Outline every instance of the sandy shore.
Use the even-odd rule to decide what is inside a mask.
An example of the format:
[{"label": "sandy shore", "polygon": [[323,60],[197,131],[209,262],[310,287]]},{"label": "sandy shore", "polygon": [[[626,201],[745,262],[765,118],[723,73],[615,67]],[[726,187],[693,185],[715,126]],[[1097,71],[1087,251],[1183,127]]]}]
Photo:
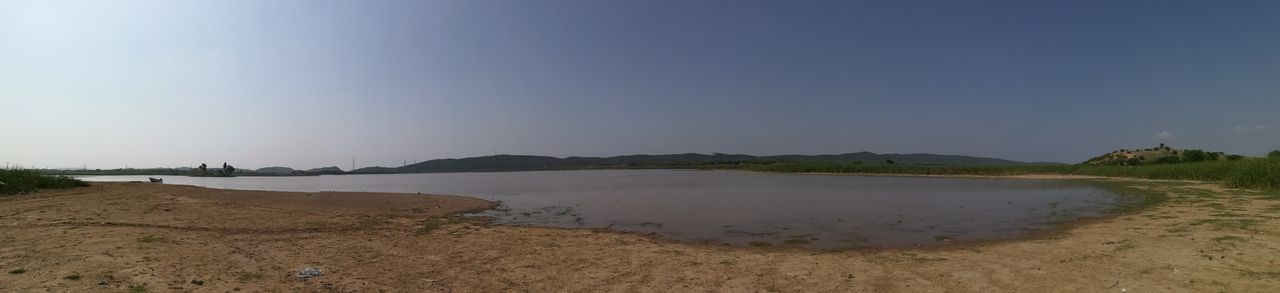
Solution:
[{"label": "sandy shore", "polygon": [[[1051,291],[1074,292],[1280,292],[1280,201],[1245,191],[1224,190],[1205,184],[1131,181],[1137,185],[1170,194],[1170,200],[1149,209],[1079,225],[1054,237],[940,248],[824,252],[683,244],[635,235],[586,230],[491,226],[449,214],[492,207],[492,203],[465,197],[362,193],[300,193],[237,191],[142,183],[96,183],[90,187],[0,198],[0,270],[0,292],[129,292],[236,291],[259,292],[490,292],[497,291],[562,292],[636,291],[643,292],[698,291],[747,292],[932,292]],[[319,268],[325,275],[304,280],[296,276],[303,268]]]}]

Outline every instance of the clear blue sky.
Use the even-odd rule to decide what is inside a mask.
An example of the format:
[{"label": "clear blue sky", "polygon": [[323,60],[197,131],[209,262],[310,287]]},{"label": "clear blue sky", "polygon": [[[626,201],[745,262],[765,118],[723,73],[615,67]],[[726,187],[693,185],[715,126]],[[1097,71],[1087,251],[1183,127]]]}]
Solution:
[{"label": "clear blue sky", "polygon": [[597,156],[645,153],[721,152],[765,155],[874,152],[962,154],[1032,161],[1077,162],[1114,149],[1143,147],[1160,143],[1253,155],[1280,147],[1280,4],[1276,1],[330,1],[0,1],[0,160],[32,166],[109,168],[231,163],[238,166],[349,167],[353,155],[361,166],[398,166],[405,160],[484,155],[492,153]]}]

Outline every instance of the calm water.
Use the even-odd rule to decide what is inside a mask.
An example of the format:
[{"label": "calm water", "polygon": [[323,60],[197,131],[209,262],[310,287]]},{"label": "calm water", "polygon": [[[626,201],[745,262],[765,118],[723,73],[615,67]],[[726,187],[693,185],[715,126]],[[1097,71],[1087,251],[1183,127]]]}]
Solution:
[{"label": "calm water", "polygon": [[[597,170],[482,173],[460,173],[226,178],[162,176],[167,184],[184,184],[216,188],[289,191],[354,191],[428,193],[472,196],[500,202],[500,209],[483,213],[502,224],[565,227],[603,228],[656,234],[685,241],[704,241],[739,245],[755,242],[825,248],[938,244],[944,239],[965,240],[1010,237],[1051,226],[1060,221],[1099,215],[1110,208],[1139,199],[1108,186],[1082,181],[802,175],[717,171],[652,170]],[[83,178],[92,181],[145,181],[147,176],[96,176]]]}]

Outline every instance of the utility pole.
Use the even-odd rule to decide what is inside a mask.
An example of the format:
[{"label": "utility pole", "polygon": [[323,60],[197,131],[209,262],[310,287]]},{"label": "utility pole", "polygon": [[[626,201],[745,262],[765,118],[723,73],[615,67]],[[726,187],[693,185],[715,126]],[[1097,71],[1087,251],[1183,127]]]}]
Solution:
[{"label": "utility pole", "polygon": [[351,168],[350,170],[355,170],[355,158],[353,155],[352,159]]}]

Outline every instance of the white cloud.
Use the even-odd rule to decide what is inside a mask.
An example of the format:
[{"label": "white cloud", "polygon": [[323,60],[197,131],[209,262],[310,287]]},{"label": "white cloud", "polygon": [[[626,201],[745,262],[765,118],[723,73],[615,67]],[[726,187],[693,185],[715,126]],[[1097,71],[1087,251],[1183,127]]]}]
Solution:
[{"label": "white cloud", "polygon": [[1239,133],[1245,133],[1263,131],[1267,130],[1271,127],[1269,125],[1265,125],[1245,126],[1237,125],[1232,128],[1232,132]]},{"label": "white cloud", "polygon": [[1171,133],[1168,131],[1163,131],[1153,137],[1161,139],[1169,138],[1171,137]]}]

